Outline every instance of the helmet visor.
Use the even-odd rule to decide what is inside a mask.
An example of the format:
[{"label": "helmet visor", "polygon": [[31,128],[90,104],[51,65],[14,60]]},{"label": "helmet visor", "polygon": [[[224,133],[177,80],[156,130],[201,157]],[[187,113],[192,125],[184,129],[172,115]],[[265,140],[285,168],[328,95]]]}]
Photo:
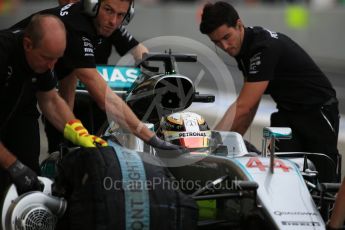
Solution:
[{"label": "helmet visor", "polygon": [[205,137],[191,137],[187,138],[180,138],[179,141],[179,145],[183,147],[190,148],[204,148],[209,147],[209,138]]}]

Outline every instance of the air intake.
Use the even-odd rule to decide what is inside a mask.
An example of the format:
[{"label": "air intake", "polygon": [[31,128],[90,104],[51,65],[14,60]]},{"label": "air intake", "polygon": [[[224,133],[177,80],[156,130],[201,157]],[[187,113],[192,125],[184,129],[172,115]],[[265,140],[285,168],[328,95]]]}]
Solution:
[{"label": "air intake", "polygon": [[127,98],[127,103],[138,117],[140,119],[145,122],[155,123],[159,121],[161,117],[172,113],[181,111],[189,107],[193,99],[195,91],[194,86],[190,79],[181,75],[158,75],[144,81],[133,89]]}]

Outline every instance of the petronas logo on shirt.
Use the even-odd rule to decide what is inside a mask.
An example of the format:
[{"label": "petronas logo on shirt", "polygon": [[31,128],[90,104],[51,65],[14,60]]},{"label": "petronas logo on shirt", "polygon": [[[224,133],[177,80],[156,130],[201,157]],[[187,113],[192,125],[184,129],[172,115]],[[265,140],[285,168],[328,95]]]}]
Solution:
[{"label": "petronas logo on shirt", "polygon": [[260,71],[258,71],[258,66],[262,65],[261,64],[261,52],[260,52],[256,54],[251,57],[250,59],[249,74],[256,74]]},{"label": "petronas logo on shirt", "polygon": [[85,37],[82,37],[84,49],[84,56],[94,56],[94,48],[91,42],[91,40]]}]

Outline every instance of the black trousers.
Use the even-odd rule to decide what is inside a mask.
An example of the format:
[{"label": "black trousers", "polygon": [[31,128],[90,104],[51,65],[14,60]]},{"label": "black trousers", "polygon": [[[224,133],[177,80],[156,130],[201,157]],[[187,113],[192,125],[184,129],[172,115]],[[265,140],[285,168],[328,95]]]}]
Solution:
[{"label": "black trousers", "polygon": [[271,127],[290,127],[292,130],[292,140],[280,140],[276,144],[279,152],[300,152],[323,153],[329,156],[337,166],[340,156],[337,148],[339,127],[339,118],[338,103],[334,103],[330,105],[325,105],[320,108],[316,109],[296,111],[289,111],[281,109],[271,115]]},{"label": "black trousers", "polygon": [[[13,116],[7,125],[2,138],[1,141],[9,151],[13,153],[22,163],[26,165],[40,175],[39,163],[40,145],[39,127],[37,117],[27,114],[18,114]],[[9,175],[6,171],[0,168],[0,199],[2,198],[1,194],[7,187],[10,183]]]}]

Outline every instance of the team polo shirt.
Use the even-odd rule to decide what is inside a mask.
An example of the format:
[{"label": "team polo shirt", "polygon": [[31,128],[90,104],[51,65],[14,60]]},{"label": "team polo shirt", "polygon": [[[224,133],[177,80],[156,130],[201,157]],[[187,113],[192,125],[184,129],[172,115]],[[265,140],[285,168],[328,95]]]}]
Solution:
[{"label": "team polo shirt", "polygon": [[0,115],[0,126],[2,126],[8,121],[9,117],[14,115],[17,113],[29,113],[35,116],[39,115],[36,106],[37,102],[36,95],[37,91],[48,91],[55,88],[57,81],[52,72],[48,71],[42,74],[35,73],[29,66],[26,59],[23,47],[23,32],[19,30],[14,32],[8,31],[0,31],[0,102],[1,106]]},{"label": "team polo shirt", "polygon": [[97,64],[107,64],[112,50],[112,46],[114,46],[118,54],[121,56],[125,55],[126,53],[139,44],[139,43],[128,31],[125,26],[120,26],[109,38],[105,38],[100,41],[97,45],[95,49],[95,53],[96,61]]},{"label": "team polo shirt", "polygon": [[244,77],[247,82],[252,82],[269,81],[265,94],[270,94],[273,99],[277,104],[278,108],[286,108],[290,110],[295,110],[312,108],[321,105],[331,98],[336,97],[336,93],[328,79],[311,58],[298,44],[285,35],[259,27],[249,27],[245,29],[243,43],[240,52],[235,58],[239,68],[242,72]]}]

